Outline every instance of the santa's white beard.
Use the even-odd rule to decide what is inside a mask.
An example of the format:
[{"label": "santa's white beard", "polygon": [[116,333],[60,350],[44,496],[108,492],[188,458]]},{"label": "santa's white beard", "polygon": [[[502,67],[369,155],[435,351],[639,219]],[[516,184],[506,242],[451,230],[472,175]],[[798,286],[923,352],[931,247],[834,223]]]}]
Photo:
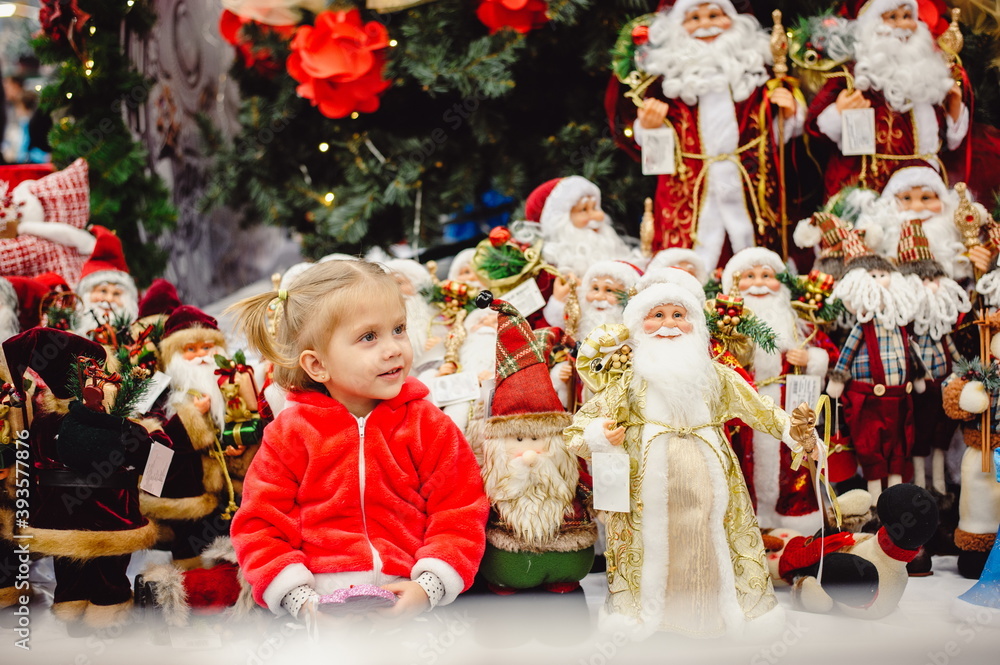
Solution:
[{"label": "santa's white beard", "polygon": [[487,439],[484,443],[484,457],[483,470],[485,490],[493,507],[504,521],[508,523],[516,535],[530,546],[541,546],[557,534],[565,515],[571,507],[579,477],[579,468],[574,457],[563,444],[557,435],[550,440],[549,451],[539,454],[532,465],[528,465],[520,458],[509,458],[501,439]]},{"label": "santa's white beard", "polygon": [[875,318],[885,327],[899,327],[907,325],[912,321],[919,303],[920,294],[913,287],[912,282],[897,272],[892,273],[889,287],[884,287],[865,270],[857,268],[849,271],[835,286],[831,296],[841,299],[846,307],[854,314],[858,323],[866,323]]},{"label": "santa's white beard", "polygon": [[949,69],[941,55],[935,48],[933,37],[925,24],[918,21],[917,28],[906,41],[900,41],[890,27],[881,21],[875,21],[859,27],[855,48],[856,62],[854,74],[856,88],[863,91],[869,89],[881,91],[889,105],[896,111],[903,113],[910,111],[915,103],[940,104],[954,84]]},{"label": "santa's white beard", "polygon": [[577,228],[572,224],[569,212],[545,223],[544,232],[545,239],[542,248],[543,259],[560,269],[571,271],[579,277],[583,276],[591,265],[598,261],[626,258],[630,253],[627,245],[619,236],[613,227],[609,218],[605,218],[597,231]]},{"label": "santa's white beard", "polygon": [[212,354],[191,361],[185,360],[180,354],[176,354],[165,367],[165,372],[171,379],[171,395],[168,407],[168,417],[174,414],[178,404],[191,401],[194,397],[186,392],[192,391],[209,396],[211,403],[209,414],[220,432],[224,425],[225,404],[218,382],[218,377],[215,373],[216,367]]},{"label": "santa's white beard", "polygon": [[16,335],[20,332],[18,315],[10,308],[5,306],[0,306],[0,341],[4,341]]},{"label": "santa's white beard", "polygon": [[971,306],[967,293],[957,282],[946,277],[939,278],[937,290],[933,291],[921,282],[920,277],[912,276],[915,289],[919,286],[921,299],[913,320],[914,332],[918,335],[928,335],[937,341],[952,331],[960,313],[969,311]]},{"label": "santa's white beard", "polygon": [[581,299],[580,303],[581,309],[581,315],[578,327],[578,339],[585,339],[588,334],[600,326],[608,324],[622,323],[624,307],[617,305],[611,305],[604,309],[599,309],[592,304]]},{"label": "santa's white beard", "polygon": [[754,353],[754,372],[758,381],[763,378],[771,378],[780,374],[782,366],[781,353],[789,349],[797,348],[796,337],[797,318],[790,304],[790,293],[786,285],[781,285],[778,291],[765,296],[749,296],[744,291],[744,301],[747,308],[773,330],[776,336],[775,342],[777,347],[775,352],[769,353],[756,346]]},{"label": "santa's white beard", "polygon": [[436,312],[419,293],[411,296],[404,296],[404,302],[406,311],[407,333],[413,350],[414,366],[418,365],[420,359],[425,352],[425,345],[428,338],[431,320]]},{"label": "santa's white beard", "polygon": [[104,302],[94,302],[88,293],[81,298],[76,310],[74,332],[83,336],[105,324],[109,324],[118,319],[124,319],[130,324],[138,318],[138,303],[130,298],[124,297],[121,305]]},{"label": "santa's white beard", "polygon": [[721,388],[709,351],[709,340],[706,328],[695,325],[693,332],[670,338],[660,338],[643,333],[635,343],[632,365],[634,374],[633,387],[637,389],[643,380],[647,384],[647,407],[657,420],[678,426],[694,426],[704,424],[710,420],[710,404],[715,404],[719,399]]},{"label": "santa's white beard", "polygon": [[637,60],[639,67],[651,74],[662,76],[662,88],[667,99],[679,98],[689,105],[694,105],[703,94],[730,88],[735,102],[743,101],[770,78],[765,66],[772,61],[768,36],[753,17],[742,15],[733,18],[732,26],[713,40],[705,41],[690,36],[680,23],[661,14],[655,19],[649,30],[649,46],[641,50]]}]

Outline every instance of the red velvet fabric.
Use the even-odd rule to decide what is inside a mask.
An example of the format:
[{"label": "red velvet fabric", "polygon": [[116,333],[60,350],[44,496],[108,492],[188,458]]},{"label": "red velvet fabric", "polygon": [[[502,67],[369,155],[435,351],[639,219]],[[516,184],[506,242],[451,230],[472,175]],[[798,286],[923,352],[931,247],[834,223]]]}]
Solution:
[{"label": "red velvet fabric", "polygon": [[[432,557],[448,563],[470,587],[485,548],[485,526],[489,509],[478,466],[470,447],[453,422],[425,398],[429,389],[410,376],[397,397],[379,403],[366,418],[364,442],[360,438],[358,421],[339,401],[319,392],[291,392],[287,406],[265,430],[262,444],[245,478],[242,505],[232,521],[232,539],[241,567],[258,603],[269,584],[287,565],[302,564],[314,574],[372,570],[372,547],[379,553],[384,574],[409,577],[416,561]],[[362,445],[365,485],[362,493],[360,472]]]},{"label": "red velvet fabric", "polygon": [[[871,384],[860,384],[856,381],[850,381],[841,399],[844,406],[845,417],[865,480],[883,479],[889,474],[906,474],[914,436],[913,406],[911,396],[905,393],[893,395],[888,392],[882,398],[871,394]],[[887,387],[887,392],[896,387],[901,390],[901,386]]]}]

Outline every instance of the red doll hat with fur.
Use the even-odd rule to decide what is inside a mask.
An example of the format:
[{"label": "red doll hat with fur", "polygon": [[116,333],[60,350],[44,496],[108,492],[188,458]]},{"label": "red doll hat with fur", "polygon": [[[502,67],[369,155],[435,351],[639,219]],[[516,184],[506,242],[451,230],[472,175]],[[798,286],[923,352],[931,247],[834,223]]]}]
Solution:
[{"label": "red doll hat with fur", "polygon": [[174,310],[165,323],[163,336],[160,346],[161,357],[166,363],[183,349],[186,344],[195,343],[207,340],[213,341],[217,346],[225,348],[226,344],[225,337],[219,329],[216,319],[208,315],[196,307],[188,305],[183,305]]}]

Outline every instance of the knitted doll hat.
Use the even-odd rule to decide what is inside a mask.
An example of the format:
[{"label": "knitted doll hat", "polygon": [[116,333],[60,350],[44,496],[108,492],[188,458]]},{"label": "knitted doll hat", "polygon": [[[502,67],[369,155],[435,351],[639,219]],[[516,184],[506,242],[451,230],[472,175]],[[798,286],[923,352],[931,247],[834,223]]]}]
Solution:
[{"label": "knitted doll hat", "polygon": [[845,265],[845,271],[861,268],[867,271],[880,270],[891,272],[896,270],[887,259],[874,253],[864,243],[862,239],[862,233],[857,230],[851,230],[850,234],[844,239]]},{"label": "knitted doll hat", "polygon": [[542,437],[556,435],[571,423],[571,418],[560,401],[551,382],[547,360],[549,352],[544,341],[539,339],[519,311],[506,301],[494,299],[489,291],[482,291],[477,301],[477,307],[494,309],[498,314],[496,357],[496,387],[486,428],[487,438],[506,438],[518,436]]},{"label": "knitted doll hat", "polygon": [[929,242],[923,230],[923,225],[920,220],[912,219],[904,222],[900,232],[900,237],[897,250],[897,263],[899,271],[904,274],[913,274],[918,276],[922,279],[932,279],[939,277],[946,276],[944,269],[934,258],[929,246]]},{"label": "knitted doll hat", "polygon": [[819,244],[819,252],[818,259],[826,259],[843,258],[844,254],[843,243],[852,228],[837,216],[827,212],[816,212],[811,217],[800,221],[793,234],[793,239],[797,246],[804,248],[813,247]]},{"label": "knitted doll hat", "polygon": [[173,311],[164,324],[164,331],[160,346],[161,359],[168,363],[176,353],[181,352],[186,344],[194,343],[208,340],[213,341],[217,346],[225,347],[226,343],[224,335],[219,329],[216,319],[208,315],[196,307],[188,305],[182,305]]},{"label": "knitted doll hat", "polygon": [[138,319],[157,315],[166,317],[173,313],[181,304],[176,289],[173,284],[162,278],[156,278],[146,291],[139,302]]}]

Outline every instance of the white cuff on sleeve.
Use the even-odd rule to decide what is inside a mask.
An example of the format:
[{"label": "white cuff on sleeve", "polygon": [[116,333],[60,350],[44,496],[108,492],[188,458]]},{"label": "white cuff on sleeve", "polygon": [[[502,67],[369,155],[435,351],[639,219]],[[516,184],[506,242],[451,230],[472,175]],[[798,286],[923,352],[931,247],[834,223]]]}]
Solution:
[{"label": "white cuff on sleeve", "polygon": [[827,136],[839,146],[841,146],[843,128],[842,123],[842,116],[835,104],[830,104],[816,117],[817,126],[820,131]]},{"label": "white cuff on sleeve", "polygon": [[616,449],[607,438],[604,428],[605,418],[599,418],[594,420],[584,428],[583,437],[591,453],[614,452]]},{"label": "white cuff on sleeve", "polygon": [[969,130],[970,116],[969,110],[967,106],[963,104],[957,121],[951,119],[950,115],[946,115],[946,136],[947,146],[949,150],[953,150],[959,147]]},{"label": "white cuff on sleeve", "polygon": [[808,355],[808,360],[805,369],[805,373],[812,376],[824,377],[828,371],[830,358],[828,353],[823,349],[819,347],[810,347],[807,349]]},{"label": "white cuff on sleeve", "polygon": [[415,563],[411,571],[411,580],[418,581],[423,573],[428,572],[433,573],[444,587],[444,595],[437,604],[446,605],[454,601],[464,588],[464,581],[457,571],[449,564],[442,560],[435,558],[422,558]]},{"label": "white cuff on sleeve", "polygon": [[275,615],[280,615],[284,610],[281,606],[281,601],[289,591],[303,585],[315,588],[313,575],[304,564],[296,563],[285,567],[270,583],[262,595],[265,604]]}]

